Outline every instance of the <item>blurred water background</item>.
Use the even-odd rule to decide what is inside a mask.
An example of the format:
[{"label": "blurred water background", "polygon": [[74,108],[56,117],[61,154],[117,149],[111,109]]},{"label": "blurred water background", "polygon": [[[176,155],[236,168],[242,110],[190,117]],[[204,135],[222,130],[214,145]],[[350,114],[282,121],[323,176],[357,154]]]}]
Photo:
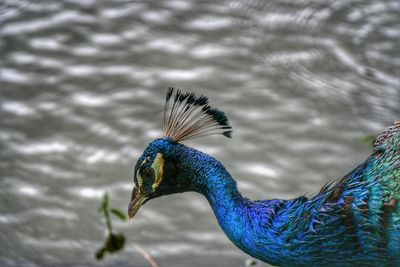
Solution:
[{"label": "blurred water background", "polygon": [[323,184],[348,172],[370,154],[370,145],[359,140],[363,135],[379,132],[400,117],[400,2],[396,0],[284,1],[243,0],[231,1],[200,1],[174,0],[170,1],[84,0],[45,1],[41,0],[2,0],[0,9],[1,33],[0,222],[0,266],[149,266],[133,246],[138,243],[162,266],[243,266],[249,257],[234,246],[221,231],[207,202],[201,195],[190,193],[170,196],[152,201],[145,205],[131,222],[114,222],[114,227],[124,233],[128,240],[125,250],[96,263],[94,253],[104,240],[104,220],[97,210],[104,190],[110,193],[112,206],[126,210],[133,184],[133,165],[149,141],[160,136],[165,88],[172,86],[209,96],[212,103],[226,112],[234,128],[234,137],[231,141],[217,135],[185,143],[217,157],[238,181],[239,187],[245,196],[256,199],[269,198],[288,198],[317,192]]}]

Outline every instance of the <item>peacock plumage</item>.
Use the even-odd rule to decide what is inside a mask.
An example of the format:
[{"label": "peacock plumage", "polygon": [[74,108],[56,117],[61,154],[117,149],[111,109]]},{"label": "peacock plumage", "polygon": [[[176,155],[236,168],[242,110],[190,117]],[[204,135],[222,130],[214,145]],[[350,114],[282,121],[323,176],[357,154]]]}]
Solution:
[{"label": "peacock plumage", "polygon": [[208,99],[204,96],[197,97],[192,93],[186,93],[170,88],[167,93],[164,114],[164,137],[151,142],[137,161],[134,174],[134,186],[128,212],[131,219],[143,204],[151,199],[174,193],[193,191],[203,194],[208,200],[223,231],[236,246],[257,259],[277,266],[400,266],[400,121],[378,136],[374,146],[373,154],[347,175],[324,186],[319,193],[310,198],[303,196],[289,200],[274,199],[270,200],[250,200],[242,196],[237,188],[236,183],[222,164],[213,157],[180,143],[182,140],[213,134],[221,134],[230,138],[232,130],[224,113],[208,105]]}]

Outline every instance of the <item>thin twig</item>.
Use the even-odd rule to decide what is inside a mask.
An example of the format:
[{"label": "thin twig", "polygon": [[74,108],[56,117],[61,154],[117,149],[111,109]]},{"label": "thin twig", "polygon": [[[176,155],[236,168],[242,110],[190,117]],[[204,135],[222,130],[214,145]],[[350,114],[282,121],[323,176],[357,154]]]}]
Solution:
[{"label": "thin twig", "polygon": [[134,244],[135,249],[143,256],[150,265],[152,267],[159,267],[158,265],[153,259],[150,255],[150,254],[145,251],[140,245],[136,244]]}]

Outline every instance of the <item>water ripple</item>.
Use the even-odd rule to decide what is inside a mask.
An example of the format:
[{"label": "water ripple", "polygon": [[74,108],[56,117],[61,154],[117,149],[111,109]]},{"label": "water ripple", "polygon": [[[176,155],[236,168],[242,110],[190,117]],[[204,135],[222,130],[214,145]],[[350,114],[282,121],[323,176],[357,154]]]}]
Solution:
[{"label": "water ripple", "polygon": [[24,34],[42,31],[50,29],[68,23],[90,23],[94,22],[94,18],[92,16],[86,15],[76,11],[69,10],[61,13],[57,13],[54,15],[48,17],[44,17],[40,19],[25,21],[10,23],[4,26],[2,30],[2,35],[5,36],[13,35]]},{"label": "water ripple", "polygon": [[223,17],[211,16],[207,15],[209,16],[203,16],[193,19],[186,24],[186,28],[187,27],[191,29],[202,30],[218,30],[225,29],[231,27],[232,27],[233,23],[232,19],[228,17]]},{"label": "water ripple", "polygon": [[12,145],[13,149],[24,155],[31,155],[52,154],[63,153],[67,152],[70,146],[64,142],[52,140],[48,140],[50,141],[45,141],[26,144],[14,144]]}]

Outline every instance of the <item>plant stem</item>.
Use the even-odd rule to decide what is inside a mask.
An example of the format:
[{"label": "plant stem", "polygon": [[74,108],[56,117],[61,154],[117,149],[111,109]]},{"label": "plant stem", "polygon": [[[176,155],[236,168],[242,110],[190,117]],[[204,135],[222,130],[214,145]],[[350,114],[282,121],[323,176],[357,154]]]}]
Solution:
[{"label": "plant stem", "polygon": [[152,267],[158,267],[158,265],[150,255],[150,254],[145,251],[142,247],[137,244],[134,244],[135,249],[141,254],[150,265]]},{"label": "plant stem", "polygon": [[104,213],[106,220],[107,227],[110,234],[112,234],[113,230],[112,232],[112,226],[109,213],[108,208],[107,206],[105,209],[104,207]]}]

